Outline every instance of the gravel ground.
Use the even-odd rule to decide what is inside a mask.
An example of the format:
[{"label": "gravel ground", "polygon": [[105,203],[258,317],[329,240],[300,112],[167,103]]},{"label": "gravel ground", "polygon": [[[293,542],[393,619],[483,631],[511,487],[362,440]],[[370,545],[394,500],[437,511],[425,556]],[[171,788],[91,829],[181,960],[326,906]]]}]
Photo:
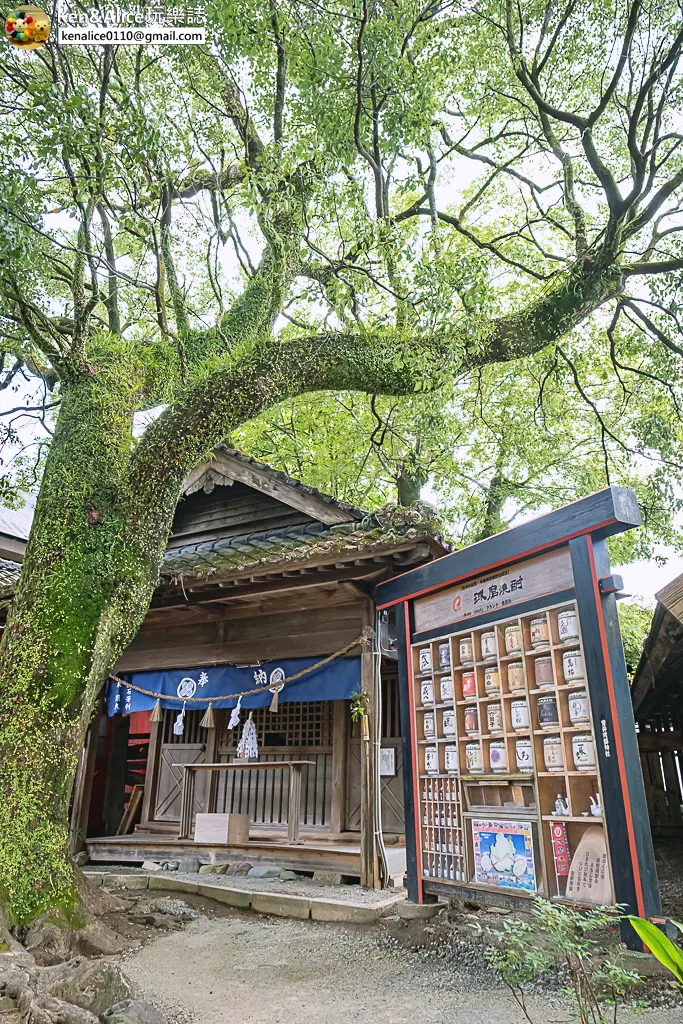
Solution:
[{"label": "gravel ground", "polygon": [[[511,997],[489,970],[426,951],[411,952],[390,941],[379,929],[359,929],[236,913],[220,919],[201,918],[190,923],[184,931],[167,934],[125,958],[124,971],[175,1024],[319,1024],[343,1024],[360,1019],[375,1024],[523,1024],[524,1019]],[[530,1013],[537,1024],[553,1024],[571,1019],[569,1009],[546,998],[529,999]],[[649,1010],[635,1017],[624,1014],[618,1020],[655,1024],[683,1024],[681,1008]]]},{"label": "gravel ground", "polygon": [[655,848],[658,878],[661,892],[663,913],[677,920],[683,920],[683,842],[679,839],[656,840]]}]

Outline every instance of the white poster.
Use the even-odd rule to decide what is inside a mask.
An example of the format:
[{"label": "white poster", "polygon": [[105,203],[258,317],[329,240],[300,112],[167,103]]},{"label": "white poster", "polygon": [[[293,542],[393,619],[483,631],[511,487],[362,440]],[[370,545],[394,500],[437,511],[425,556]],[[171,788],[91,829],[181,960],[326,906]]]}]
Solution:
[{"label": "white poster", "polygon": [[396,776],[396,751],[394,747],[384,747],[380,749],[380,776]]}]

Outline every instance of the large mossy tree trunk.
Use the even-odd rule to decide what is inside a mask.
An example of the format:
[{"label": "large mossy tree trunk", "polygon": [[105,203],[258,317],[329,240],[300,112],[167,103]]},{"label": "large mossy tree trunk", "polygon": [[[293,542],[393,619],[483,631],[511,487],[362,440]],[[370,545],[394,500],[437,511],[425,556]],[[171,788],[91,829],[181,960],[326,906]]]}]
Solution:
[{"label": "large mossy tree trunk", "polygon": [[[132,447],[133,392],[123,362],[114,361],[65,388],[57,426],[49,452],[21,577],[0,648],[0,901],[13,921],[27,922],[48,908],[62,907],[68,919],[79,907],[69,855],[68,810],[78,757],[102,680],[117,656],[135,634],[147,608],[157,576],[158,562],[131,526],[126,485]],[[165,518],[172,518],[174,502],[169,501]]]}]

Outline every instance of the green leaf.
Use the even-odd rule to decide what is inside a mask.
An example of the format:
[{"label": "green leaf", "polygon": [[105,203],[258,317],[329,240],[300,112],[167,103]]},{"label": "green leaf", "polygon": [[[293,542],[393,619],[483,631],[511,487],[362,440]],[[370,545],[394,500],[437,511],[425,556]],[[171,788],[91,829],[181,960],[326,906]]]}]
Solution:
[{"label": "green leaf", "polygon": [[[627,918],[638,935],[649,948],[654,957],[674,975],[679,982],[683,984],[683,951],[677,946],[655,925],[651,922],[635,916],[629,915]],[[676,925],[682,930],[681,925]]]}]

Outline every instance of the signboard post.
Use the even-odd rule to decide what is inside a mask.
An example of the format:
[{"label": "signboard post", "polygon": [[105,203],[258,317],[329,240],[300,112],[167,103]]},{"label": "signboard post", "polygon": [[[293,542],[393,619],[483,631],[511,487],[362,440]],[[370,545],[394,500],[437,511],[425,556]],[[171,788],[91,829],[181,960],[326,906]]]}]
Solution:
[{"label": "signboard post", "polygon": [[[381,584],[377,591],[378,608],[397,607],[409,899],[420,902],[442,895],[459,895],[483,901],[521,902],[534,893],[587,906],[612,902],[646,918],[660,913],[659,895],[636,736],[616,610],[617,583],[610,570],[605,539],[641,523],[634,493],[613,487]],[[625,925],[624,941],[637,948],[636,935]]]}]

